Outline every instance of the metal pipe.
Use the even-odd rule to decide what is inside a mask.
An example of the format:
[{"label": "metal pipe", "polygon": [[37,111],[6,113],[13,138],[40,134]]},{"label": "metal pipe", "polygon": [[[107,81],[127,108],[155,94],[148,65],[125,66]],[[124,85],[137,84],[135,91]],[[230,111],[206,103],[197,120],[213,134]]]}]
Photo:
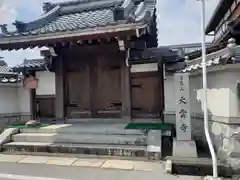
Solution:
[{"label": "metal pipe", "polygon": [[203,101],[204,109],[204,126],[205,134],[210,151],[212,159],[213,169],[213,178],[218,178],[217,160],[213,145],[211,139],[209,131],[208,116],[207,97],[207,78],[206,59],[206,48],[205,29],[205,0],[200,0],[201,2],[201,36],[202,42],[202,69],[203,83],[204,97]]}]

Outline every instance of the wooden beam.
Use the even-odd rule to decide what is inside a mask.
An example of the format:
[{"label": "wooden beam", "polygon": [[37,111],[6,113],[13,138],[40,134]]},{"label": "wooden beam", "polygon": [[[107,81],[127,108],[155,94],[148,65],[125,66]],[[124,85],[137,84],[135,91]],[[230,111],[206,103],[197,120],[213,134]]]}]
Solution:
[{"label": "wooden beam", "polygon": [[122,105],[122,109],[121,114],[122,118],[126,119],[131,120],[131,90],[130,73],[130,68],[126,66],[125,59],[125,57],[124,57],[121,62],[121,93]]}]

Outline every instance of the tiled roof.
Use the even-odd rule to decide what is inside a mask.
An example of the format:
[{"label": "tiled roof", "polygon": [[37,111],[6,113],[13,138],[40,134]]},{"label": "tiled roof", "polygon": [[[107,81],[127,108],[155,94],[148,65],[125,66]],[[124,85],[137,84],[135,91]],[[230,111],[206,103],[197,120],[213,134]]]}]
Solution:
[{"label": "tiled roof", "polygon": [[7,63],[5,61],[0,59],[0,66],[7,66]]},{"label": "tiled roof", "polygon": [[185,60],[184,58],[179,56],[177,52],[173,51],[169,48],[163,47],[159,47],[157,48],[150,48],[142,50],[138,49],[139,50],[134,49],[130,51],[129,63],[132,65],[135,64],[155,63],[161,63],[165,64],[165,71],[168,72],[175,72],[184,69],[186,66]]},{"label": "tiled roof", "polygon": [[15,73],[10,70],[12,69],[8,67],[6,62],[4,60],[0,60],[0,83],[16,83],[22,80],[20,78],[19,80],[18,74]]},{"label": "tiled roof", "polygon": [[139,22],[144,21],[147,15],[152,16],[154,11],[155,5],[155,0],[82,0],[80,1],[72,1],[64,3],[53,4],[49,3],[45,3],[44,8],[46,12],[42,17],[34,21],[29,23],[25,23],[17,21],[15,23],[17,30],[16,32],[7,32],[3,24],[2,28],[2,33],[0,37],[16,36],[20,36],[35,35],[52,33],[61,32],[71,32],[75,30],[107,26],[107,25],[130,24]]},{"label": "tiled roof", "polygon": [[231,6],[234,2],[234,0],[220,0],[208,24],[207,25],[206,30],[206,34],[211,33],[209,32],[214,31],[217,26],[223,18],[223,17],[230,8]]},{"label": "tiled roof", "polygon": [[5,65],[1,66],[0,64],[0,75],[2,73],[6,73],[10,72],[10,68],[7,66]]},{"label": "tiled roof", "polygon": [[9,68],[7,64],[4,60],[0,60],[0,74],[7,74],[11,73],[11,68]]},{"label": "tiled roof", "polygon": [[23,72],[25,70],[29,70],[33,69],[37,70],[38,69],[40,70],[45,69],[46,65],[47,67],[49,63],[47,60],[43,59],[25,59],[21,64],[17,65],[14,67],[13,68],[14,71],[19,72]]},{"label": "tiled roof", "polygon": [[[218,65],[224,65],[229,64],[240,63],[240,46],[235,46],[237,47],[231,48],[227,47],[223,49],[210,54],[206,56],[206,66],[207,68],[211,68]],[[182,72],[193,72],[202,69],[202,59],[201,57],[194,60],[189,61],[187,67],[179,71]]]},{"label": "tiled roof", "polygon": [[12,76],[6,76],[0,77],[0,83],[17,83],[22,81],[22,79],[17,76],[19,75],[14,75]]},{"label": "tiled roof", "polygon": [[177,52],[173,51],[168,48],[158,47],[160,48],[150,48],[142,50],[140,50],[134,49],[130,51],[130,55],[129,60],[132,64],[143,63],[158,62],[164,60],[162,61],[166,64],[173,63],[177,62],[184,61],[184,59],[178,56]]},{"label": "tiled roof", "polygon": [[[209,68],[207,67],[212,67],[216,65],[222,64],[226,64],[224,62],[227,60],[229,60],[221,57],[217,57],[212,59],[211,59],[206,62],[206,67]],[[182,72],[190,72],[198,70],[202,68],[202,67],[201,63],[199,63],[192,65],[188,66],[185,68],[180,71]]]}]

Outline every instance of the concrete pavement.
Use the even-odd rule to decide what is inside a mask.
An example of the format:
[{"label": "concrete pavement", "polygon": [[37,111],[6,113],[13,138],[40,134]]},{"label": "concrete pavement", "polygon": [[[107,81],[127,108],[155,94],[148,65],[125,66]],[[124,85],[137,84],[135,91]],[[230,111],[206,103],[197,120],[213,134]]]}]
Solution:
[{"label": "concrete pavement", "polygon": [[201,180],[203,177],[191,176],[176,176],[165,173],[163,165],[161,162],[154,162],[132,161],[128,160],[98,159],[89,159],[62,157],[35,156],[19,155],[14,155],[0,154],[0,180],[33,180],[31,179],[40,180],[96,180],[100,179],[107,180],[130,180],[134,179],[143,180],[147,179],[156,180]]},{"label": "concrete pavement", "polygon": [[130,180],[134,179],[143,180],[149,179],[154,180],[201,180],[201,177],[185,176],[176,176],[165,174],[162,169],[158,169],[151,171],[124,170],[104,168],[79,167],[73,166],[56,166],[45,164],[29,164],[9,163],[3,162],[5,163],[0,163],[0,180],[48,180],[96,180],[102,179],[103,180]]},{"label": "concrete pavement", "polygon": [[92,159],[74,158],[64,157],[42,156],[34,156],[20,155],[16,155],[0,154],[0,163],[3,162],[9,162],[21,164],[44,164],[49,165],[64,166],[81,167],[85,167],[111,169],[122,169],[126,170],[145,171],[153,171],[159,169],[163,169],[163,164],[159,162],[155,162],[133,161],[128,160],[98,159]]}]

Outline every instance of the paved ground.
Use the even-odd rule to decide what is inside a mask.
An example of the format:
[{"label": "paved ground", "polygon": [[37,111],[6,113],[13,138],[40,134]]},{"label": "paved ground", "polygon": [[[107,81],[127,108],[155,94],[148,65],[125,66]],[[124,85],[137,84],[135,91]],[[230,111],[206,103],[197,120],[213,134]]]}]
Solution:
[{"label": "paved ground", "polygon": [[163,169],[157,169],[153,171],[144,171],[130,170],[126,170],[99,168],[82,167],[64,166],[58,166],[42,164],[29,164],[7,163],[0,163],[0,180],[59,180],[100,180],[98,179],[105,180],[131,180],[135,179],[140,180],[144,180],[148,179],[155,180],[200,180],[200,177],[181,176],[175,176],[164,174]]},{"label": "paved ground", "polygon": [[163,169],[163,167],[162,163],[158,162],[151,162],[153,163],[140,161],[118,160],[98,159],[84,159],[64,157],[42,156],[36,156],[18,155],[14,155],[0,154],[0,163],[3,162],[10,162],[20,164],[39,164],[54,165],[61,166],[82,167],[88,167],[95,168],[110,169],[108,168],[115,169],[131,170],[142,171],[154,171],[159,169]]},{"label": "paved ground", "polygon": [[155,180],[201,180],[203,177],[191,176],[177,176],[171,175],[164,173],[164,168],[162,163],[158,162],[129,161],[127,160],[88,159],[84,159],[61,157],[33,156],[14,155],[10,155],[0,154],[0,180],[67,180],[100,180],[98,179],[107,180],[133,180],[131,179],[144,180],[148,179]]},{"label": "paved ground", "polygon": [[169,175],[164,173],[163,164],[159,163],[144,162],[138,161],[115,160],[89,159],[66,158],[62,157],[31,156],[13,155],[5,155],[1,154],[0,157],[0,180],[66,180],[100,180],[98,179],[107,180],[130,180],[134,179],[143,180],[149,179],[154,180],[200,180],[202,177],[183,176],[179,176]]}]

